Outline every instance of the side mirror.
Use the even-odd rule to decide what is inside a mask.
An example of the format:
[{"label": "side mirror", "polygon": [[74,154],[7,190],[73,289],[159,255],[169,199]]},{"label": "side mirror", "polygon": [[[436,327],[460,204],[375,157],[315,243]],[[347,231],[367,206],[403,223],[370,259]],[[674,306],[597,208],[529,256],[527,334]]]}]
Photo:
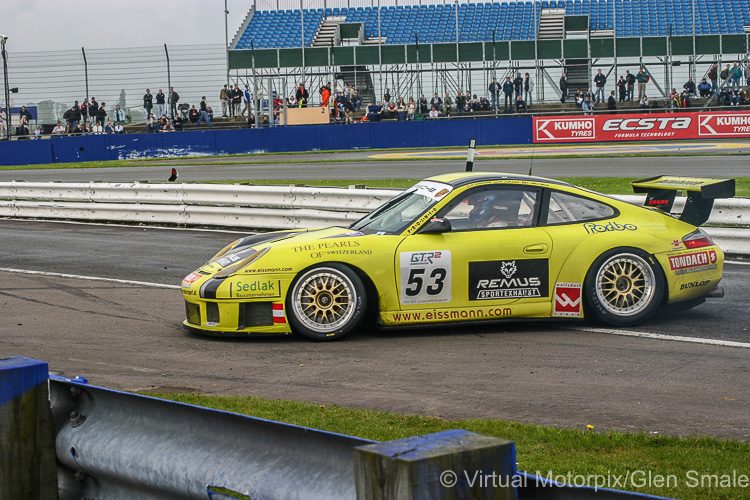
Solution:
[{"label": "side mirror", "polygon": [[440,234],[450,232],[452,229],[451,223],[448,219],[435,217],[425,224],[419,232],[421,234]]}]

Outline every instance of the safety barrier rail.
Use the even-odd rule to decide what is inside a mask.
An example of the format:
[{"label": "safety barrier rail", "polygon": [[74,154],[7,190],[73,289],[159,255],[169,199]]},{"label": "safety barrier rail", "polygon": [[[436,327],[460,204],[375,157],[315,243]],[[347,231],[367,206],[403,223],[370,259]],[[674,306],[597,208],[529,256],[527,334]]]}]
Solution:
[{"label": "safety barrier rail", "polygon": [[[113,183],[90,182],[86,183],[13,182],[0,182],[0,216],[24,218],[67,219],[159,224],[180,224],[200,226],[237,227],[252,229],[277,229],[310,228],[331,225],[348,225],[395,196],[400,191],[391,189],[355,189],[284,186],[185,184]],[[707,223],[706,231],[730,254],[750,255],[750,199],[736,198],[716,201],[711,217]],[[643,204],[643,196],[614,196],[633,204]],[[684,205],[684,199],[677,198],[675,210],[680,211]]]},{"label": "safety barrier rail", "polygon": [[[32,359],[17,357],[0,360],[0,417],[10,425],[0,427],[0,456],[13,449],[12,458],[0,470],[0,498],[215,499],[244,498],[267,500],[295,498],[318,499],[357,499],[452,500],[458,498],[491,498],[501,500],[547,498],[661,499],[650,495],[591,486],[568,485],[517,471],[515,442],[461,430],[453,430],[381,443],[360,438],[94,386],[82,378],[48,377],[48,364]],[[478,473],[490,475],[491,480],[471,481]]]}]

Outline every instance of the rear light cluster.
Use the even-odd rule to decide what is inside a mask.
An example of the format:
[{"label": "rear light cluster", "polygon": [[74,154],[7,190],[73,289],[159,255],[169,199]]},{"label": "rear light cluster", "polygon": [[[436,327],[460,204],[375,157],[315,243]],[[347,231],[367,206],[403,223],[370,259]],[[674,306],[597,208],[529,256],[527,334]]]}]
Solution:
[{"label": "rear light cluster", "polygon": [[683,243],[687,249],[692,249],[705,247],[714,245],[714,243],[710,236],[700,229],[696,229],[696,230],[683,237]]}]

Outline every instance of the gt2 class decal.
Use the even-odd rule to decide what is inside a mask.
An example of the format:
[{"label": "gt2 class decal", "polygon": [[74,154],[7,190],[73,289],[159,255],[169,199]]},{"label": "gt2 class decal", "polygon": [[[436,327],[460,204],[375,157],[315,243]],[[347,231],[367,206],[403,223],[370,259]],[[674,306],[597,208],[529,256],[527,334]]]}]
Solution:
[{"label": "gt2 class decal", "polygon": [[677,275],[716,269],[717,267],[717,255],[714,249],[702,251],[686,253],[669,257],[670,268]]},{"label": "gt2 class decal", "polygon": [[451,252],[447,250],[433,250],[435,251],[412,252],[401,252],[400,257],[400,300],[402,304],[422,304],[450,302],[452,293],[452,267]]},{"label": "gt2 class decal", "polygon": [[620,224],[616,222],[612,221],[606,224],[586,223],[582,225],[588,234],[595,234],[599,233],[612,232],[633,231],[637,230],[637,226],[633,224]]},{"label": "gt2 class decal", "polygon": [[582,303],[582,287],[581,283],[557,283],[555,287],[554,296],[554,302],[553,315],[557,317],[581,317]]},{"label": "gt2 class decal", "polygon": [[469,300],[490,300],[544,297],[548,297],[548,259],[518,259],[513,260],[474,262],[469,262]]}]

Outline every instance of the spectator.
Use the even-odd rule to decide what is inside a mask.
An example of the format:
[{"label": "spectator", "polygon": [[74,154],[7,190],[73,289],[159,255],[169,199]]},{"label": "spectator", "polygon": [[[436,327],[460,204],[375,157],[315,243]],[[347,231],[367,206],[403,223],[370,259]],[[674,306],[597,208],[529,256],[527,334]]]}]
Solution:
[{"label": "spectator", "polygon": [[424,95],[421,95],[419,99],[419,109],[420,114],[427,114],[429,109],[428,106],[428,102],[425,97]]},{"label": "spectator", "polygon": [[321,98],[321,107],[328,107],[331,95],[331,91],[330,82],[326,83],[328,84],[322,86],[319,91]]},{"label": "spectator", "polygon": [[55,127],[53,128],[52,133],[53,136],[57,136],[64,135],[66,132],[66,128],[62,123],[62,122],[58,120]]},{"label": "spectator", "polygon": [[190,109],[188,114],[188,118],[191,123],[195,124],[199,118],[199,112],[193,104]]},{"label": "spectator", "polygon": [[532,106],[532,97],[533,83],[530,77],[529,73],[525,73],[524,78],[523,84],[524,94],[524,101],[527,106]]},{"label": "spectator", "polygon": [[711,96],[713,92],[713,88],[711,83],[706,82],[708,81],[704,77],[698,85],[697,89],[700,97],[707,97]]},{"label": "spectator", "polygon": [[154,117],[153,114],[149,114],[149,116],[146,124],[147,128],[147,132],[152,133],[154,133],[158,131],[158,123]]},{"label": "spectator", "polygon": [[170,114],[173,118],[178,116],[178,104],[180,97],[178,93],[173,89],[175,88],[171,86],[169,90],[170,94],[168,99],[170,104]]},{"label": "spectator", "polygon": [[690,99],[691,95],[686,92],[688,91],[683,91],[680,96],[681,100],[681,107],[683,108],[687,108],[691,106]]},{"label": "spectator", "polygon": [[645,93],[644,94],[639,100],[639,105],[641,109],[648,109],[649,107],[649,100]]},{"label": "spectator", "polygon": [[442,100],[436,92],[430,102],[431,107],[436,109],[439,112],[441,112],[442,108],[443,101]]},{"label": "spectator", "polygon": [[115,107],[114,114],[114,123],[117,124],[124,124],[125,122],[125,115],[119,104],[118,103]]},{"label": "spectator", "polygon": [[386,112],[387,110],[386,116],[387,118],[392,119],[397,118],[397,104],[393,101],[391,101],[387,103]]},{"label": "spectator", "polygon": [[166,97],[162,89],[159,90],[155,97],[156,99],[156,116],[160,117],[166,114]]},{"label": "spectator", "polygon": [[695,95],[696,93],[696,87],[695,83],[691,77],[688,77],[688,78],[687,82],[683,85],[683,89],[689,94],[691,95]]},{"label": "spectator", "polygon": [[211,122],[209,111],[209,107],[207,103],[206,96],[203,96],[200,104],[199,117],[196,122],[196,126],[200,125],[200,124],[205,122],[206,126],[210,126]]},{"label": "spectator", "polygon": [[510,78],[511,77],[507,77],[503,85],[503,91],[505,98],[504,103],[505,101],[505,111],[506,113],[510,111],[513,104],[513,99],[514,85]]},{"label": "spectator", "polygon": [[596,87],[595,101],[598,103],[603,102],[605,98],[605,93],[604,88],[606,84],[607,80],[606,76],[603,74],[600,68],[594,78],[594,80]]},{"label": "spectator", "polygon": [[527,112],[527,108],[525,100],[523,99],[523,95],[519,94],[516,98],[515,101],[515,105],[516,113]]},{"label": "spectator", "polygon": [[670,109],[678,108],[678,109],[682,106],[682,101],[680,96],[675,88],[673,88],[670,93],[669,101],[669,105]]},{"label": "spectator", "polygon": [[84,98],[84,99],[79,108],[81,116],[81,120],[85,122],[88,122],[88,118],[89,104],[88,98]]},{"label": "spectator", "polygon": [[88,121],[89,125],[93,125],[97,118],[99,109],[99,105],[94,97],[92,97],[88,107]]},{"label": "spectator", "polygon": [[183,123],[183,119],[180,117],[176,115],[174,115],[171,120],[173,130],[180,131],[184,129]]},{"label": "spectator", "polygon": [[5,111],[4,107],[0,109],[0,139],[5,139],[6,137],[6,130],[7,114],[6,116]]},{"label": "spectator", "polygon": [[568,92],[568,87],[567,76],[565,72],[563,72],[560,79],[559,83],[561,94],[561,103],[565,104],[567,96]]},{"label": "spectator", "polygon": [[379,103],[371,103],[367,108],[367,120],[371,122],[380,122],[383,111],[383,106]]},{"label": "spectator", "polygon": [[28,123],[26,120],[22,120],[20,124],[16,129],[16,135],[20,138],[24,138],[24,139],[28,138],[29,135],[30,137],[30,131],[28,127]]},{"label": "spectator", "polygon": [[634,86],[636,82],[636,78],[628,69],[626,71],[625,79],[627,83],[627,100],[632,102],[634,93]]},{"label": "spectator", "polygon": [[113,134],[114,132],[114,128],[113,124],[111,120],[108,120],[104,128],[104,133],[107,134]]},{"label": "spectator", "polygon": [[150,89],[146,89],[146,92],[143,97],[143,107],[146,111],[146,115],[148,118],[151,114],[151,110],[153,109],[153,97],[151,93],[150,94]]},{"label": "spectator", "polygon": [[741,88],[741,81],[743,77],[743,72],[742,68],[738,62],[736,62],[730,71],[731,85],[734,88]]},{"label": "spectator", "polygon": [[[496,78],[493,77],[492,81],[489,86],[488,89],[492,104],[493,110],[497,111],[498,104],[501,87]],[[463,114],[463,109],[458,104],[458,97],[462,95],[459,89],[459,93],[457,97],[457,109],[459,114]]]},{"label": "spectator", "polygon": [[447,116],[451,115],[452,111],[453,102],[451,97],[450,96],[446,90],[445,96],[443,102],[445,115]]},{"label": "spectator", "polygon": [[429,118],[434,119],[438,118],[439,117],[439,113],[436,107],[433,105],[429,113]]},{"label": "spectator", "polygon": [[360,111],[362,103],[362,100],[358,93],[358,92],[355,87],[351,87],[351,102],[354,110],[358,112]]},{"label": "spectator", "polygon": [[81,113],[80,109],[78,105],[78,100],[76,103],[68,110],[63,114],[63,119],[67,121],[70,133],[74,133],[78,128],[78,124],[81,119]]},{"label": "spectator", "polygon": [[399,97],[398,101],[397,112],[397,117],[398,121],[406,121],[407,106],[403,98],[404,97]]},{"label": "spectator", "polygon": [[628,92],[627,87],[627,82],[624,76],[621,76],[617,84],[619,92],[619,101],[624,103],[627,99]]},{"label": "spectator", "polygon": [[391,102],[391,99],[392,97],[389,89],[386,89],[384,96],[384,104],[386,105]]},{"label": "spectator", "polygon": [[517,72],[515,77],[513,81],[514,90],[515,92],[515,96],[522,95],[523,85],[523,79],[521,76],[520,72]]},{"label": "spectator", "polygon": [[225,84],[219,93],[219,99],[221,104],[222,110],[222,117],[227,118],[229,115],[231,102],[229,96],[229,89],[227,84]]},{"label": "spectator", "polygon": [[728,87],[730,82],[731,72],[730,64],[726,64],[726,67],[721,71],[720,76],[720,77],[722,81],[722,87]]},{"label": "spectator", "polygon": [[575,100],[577,107],[582,108],[583,103],[585,95],[585,93],[580,89],[579,88],[576,92],[575,96]]},{"label": "spectator", "polygon": [[611,93],[609,97],[607,102],[608,106],[608,110],[616,110],[617,108],[617,100],[615,96],[615,91],[611,91]]},{"label": "spectator", "polygon": [[106,107],[106,103],[102,102],[102,103],[98,110],[95,118],[97,123],[102,127],[103,127],[107,116],[107,113],[105,107]]},{"label": "spectator", "polygon": [[91,127],[91,132],[94,134],[100,135],[104,133],[104,129],[101,123],[100,123],[97,118],[96,120],[92,128]]},{"label": "spectator", "polygon": [[407,118],[409,121],[413,121],[415,117],[416,109],[416,104],[413,98],[414,97],[410,97],[409,102],[407,108]]},{"label": "spectator", "polygon": [[309,92],[305,87],[305,83],[300,83],[296,91],[295,96],[297,102],[297,106],[301,108],[306,108],[308,102],[309,96]]},{"label": "spectator", "polygon": [[248,84],[246,84],[243,94],[244,103],[244,107],[241,113],[242,116],[245,116],[246,113],[251,113],[253,105],[252,98],[252,94],[249,88]]},{"label": "spectator", "polygon": [[750,86],[750,61],[746,63],[744,70],[744,74],[746,81],[746,85],[749,86]]},{"label": "spectator", "polygon": [[28,124],[30,123],[32,119],[32,115],[25,106],[21,106],[19,113],[19,118],[21,122],[25,121],[27,125]]},{"label": "spectator", "polygon": [[741,97],[738,89],[734,89],[733,91],[732,89],[730,96],[729,95],[730,101],[730,105],[733,106],[739,106],[741,101]]},{"label": "spectator", "polygon": [[637,75],[636,74],[636,79],[638,83],[638,96],[639,102],[646,94],[646,86],[650,79],[650,76],[646,72],[644,67],[641,67]]},{"label": "spectator", "polygon": [[[466,98],[459,89],[456,99],[456,106],[458,115],[463,115],[465,111],[466,107]],[[497,112],[497,100],[499,100],[499,97],[495,97],[496,101],[493,103],[493,107]]]},{"label": "spectator", "polygon": [[713,93],[716,93],[718,90],[718,73],[717,64],[712,64],[708,71],[707,76],[711,84]]},{"label": "spectator", "polygon": [[244,94],[242,90],[240,89],[238,84],[235,84],[232,90],[232,117],[239,117],[241,113],[242,103]]},{"label": "spectator", "polygon": [[118,123],[117,122],[114,126],[114,130],[115,134],[123,134],[124,132],[124,128],[122,124]]},{"label": "spectator", "polygon": [[593,104],[591,100],[591,96],[588,94],[586,94],[582,101],[581,106],[584,115],[591,115],[593,114],[592,109],[593,111]]}]

